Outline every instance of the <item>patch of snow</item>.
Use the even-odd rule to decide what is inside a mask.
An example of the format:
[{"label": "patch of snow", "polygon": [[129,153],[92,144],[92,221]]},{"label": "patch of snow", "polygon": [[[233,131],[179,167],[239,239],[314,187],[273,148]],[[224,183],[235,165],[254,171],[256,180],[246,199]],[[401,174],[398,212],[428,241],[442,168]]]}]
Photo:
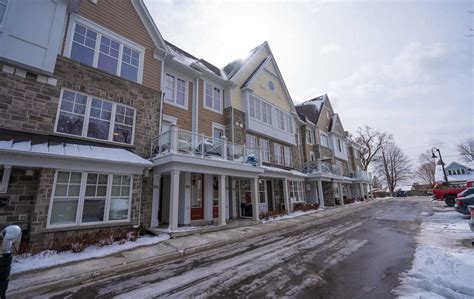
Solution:
[{"label": "patch of snow", "polygon": [[74,253],[71,251],[59,252],[52,250],[46,250],[34,255],[23,255],[14,257],[12,265],[12,274],[33,270],[46,268],[72,262],[101,257],[143,246],[156,244],[169,239],[169,235],[165,234],[157,236],[142,236],[134,242],[128,241],[123,244],[119,244],[119,242],[115,242],[111,245],[101,247],[97,245],[90,246],[84,249],[84,251],[78,253]]},{"label": "patch of snow", "polygon": [[303,177],[306,177],[307,175],[299,171],[295,170],[287,170],[276,167],[272,167],[263,165],[262,168],[263,168],[269,171],[273,172],[277,172],[281,173],[290,174]]},{"label": "patch of snow", "polygon": [[324,208],[320,208],[317,210],[301,211],[297,211],[286,215],[276,216],[275,218],[267,220],[263,220],[260,222],[265,223],[276,221],[280,221],[281,220],[294,218],[318,212],[319,211],[324,210]]},{"label": "patch of snow", "polygon": [[462,247],[462,240],[469,239],[474,239],[474,234],[470,230],[468,222],[461,214],[454,211],[434,213],[431,217],[422,212],[423,220],[420,233],[417,239],[418,243],[412,268],[400,276],[401,285],[392,292],[402,298],[474,298],[473,272],[474,266],[474,250]]}]

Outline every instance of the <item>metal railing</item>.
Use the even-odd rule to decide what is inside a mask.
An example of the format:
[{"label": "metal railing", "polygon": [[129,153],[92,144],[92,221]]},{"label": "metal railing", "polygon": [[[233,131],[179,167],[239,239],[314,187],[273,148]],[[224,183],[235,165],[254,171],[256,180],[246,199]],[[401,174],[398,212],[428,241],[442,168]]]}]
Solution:
[{"label": "metal railing", "polygon": [[177,126],[172,124],[169,131],[161,134],[152,140],[152,147],[151,152],[153,157],[175,153],[195,156],[212,159],[219,159],[257,166],[261,166],[261,149],[257,149],[249,148],[244,145],[236,144],[232,142],[228,142],[225,137],[219,138],[210,137],[203,134],[198,134],[177,128]]},{"label": "metal railing", "polygon": [[342,167],[330,163],[319,161],[308,161],[303,164],[303,172],[306,173],[320,173],[337,175],[342,176],[343,172]]}]

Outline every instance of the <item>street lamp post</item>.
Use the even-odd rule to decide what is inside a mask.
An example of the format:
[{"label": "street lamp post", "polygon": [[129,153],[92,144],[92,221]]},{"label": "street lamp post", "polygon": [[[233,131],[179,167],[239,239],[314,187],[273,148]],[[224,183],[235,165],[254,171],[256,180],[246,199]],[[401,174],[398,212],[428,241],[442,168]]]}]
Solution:
[{"label": "street lamp post", "polygon": [[444,176],[444,178],[447,186],[449,184],[445,168],[445,164],[443,160],[442,159],[441,153],[439,149],[440,148],[433,147],[432,150],[432,157],[433,159],[437,158],[435,151],[437,151],[439,155],[439,164],[441,164]]}]

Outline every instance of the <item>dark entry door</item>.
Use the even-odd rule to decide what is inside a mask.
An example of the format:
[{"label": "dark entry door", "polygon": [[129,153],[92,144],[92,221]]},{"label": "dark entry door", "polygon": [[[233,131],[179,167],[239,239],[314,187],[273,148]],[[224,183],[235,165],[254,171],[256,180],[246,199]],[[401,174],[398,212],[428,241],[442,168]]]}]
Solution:
[{"label": "dark entry door", "polygon": [[267,185],[267,197],[268,211],[275,211],[273,197],[272,181],[270,180],[268,180],[266,181]]},{"label": "dark entry door", "polygon": [[202,174],[191,174],[191,220],[199,220],[203,219],[204,204],[203,203],[203,178]]}]

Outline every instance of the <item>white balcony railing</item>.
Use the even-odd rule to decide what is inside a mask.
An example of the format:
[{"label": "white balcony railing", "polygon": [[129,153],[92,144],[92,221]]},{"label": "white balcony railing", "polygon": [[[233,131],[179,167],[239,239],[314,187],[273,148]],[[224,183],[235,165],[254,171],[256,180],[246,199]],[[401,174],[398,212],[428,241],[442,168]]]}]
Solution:
[{"label": "white balcony railing", "polygon": [[211,159],[218,159],[256,166],[261,166],[261,150],[249,148],[244,145],[236,144],[232,142],[228,142],[224,136],[220,139],[207,136],[203,134],[198,134],[177,128],[177,125],[171,125],[169,131],[161,134],[152,140],[152,147],[151,149],[152,157],[176,153]]},{"label": "white balcony railing", "polygon": [[330,163],[319,161],[309,161],[304,163],[303,172],[306,173],[320,173],[337,175],[342,176],[343,172],[341,167]]}]

